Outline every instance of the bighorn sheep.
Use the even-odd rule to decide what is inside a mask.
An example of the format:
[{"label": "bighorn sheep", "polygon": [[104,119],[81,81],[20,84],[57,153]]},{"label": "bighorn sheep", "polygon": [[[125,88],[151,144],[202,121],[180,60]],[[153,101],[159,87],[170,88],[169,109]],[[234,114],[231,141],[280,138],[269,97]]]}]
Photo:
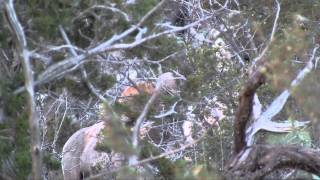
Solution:
[{"label": "bighorn sheep", "polygon": [[[100,132],[104,129],[106,125],[105,121],[94,124],[89,127],[83,128],[74,133],[67,141],[63,148],[62,155],[62,165],[63,175],[65,180],[77,180],[81,179],[81,175],[92,172],[94,166],[100,169],[112,169],[120,167],[124,164],[125,158],[123,154],[114,151],[108,152],[97,151],[95,148],[99,140],[99,136]],[[164,89],[176,89],[176,84],[175,79],[171,72],[167,72],[159,76],[157,80],[155,88],[149,84],[144,84],[145,86],[140,90],[148,93],[152,93],[158,95]],[[130,96],[139,94],[137,90],[134,90],[129,88],[121,95],[126,96]],[[121,102],[125,104],[125,101]]]}]

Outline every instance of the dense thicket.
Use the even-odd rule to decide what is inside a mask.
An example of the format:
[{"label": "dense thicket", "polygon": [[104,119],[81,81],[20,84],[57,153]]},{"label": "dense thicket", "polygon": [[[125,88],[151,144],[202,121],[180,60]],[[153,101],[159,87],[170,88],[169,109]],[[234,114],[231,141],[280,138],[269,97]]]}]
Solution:
[{"label": "dense thicket", "polygon": [[[127,86],[136,87],[139,82],[153,83],[163,72],[173,72],[177,80],[177,90],[164,92],[149,110],[145,118],[145,123],[151,123],[149,133],[137,149],[119,146],[116,140],[102,141],[97,150],[109,152],[112,148],[139,154],[142,160],[169,152],[173,153],[148,163],[158,169],[140,173],[131,167],[121,169],[118,178],[151,176],[152,172],[162,179],[202,179],[239,177],[245,179],[249,177],[290,179],[295,178],[319,178],[320,173],[319,162],[312,162],[313,157],[317,157],[320,141],[319,100],[319,32],[320,2],[316,0],[286,0],[272,1],[238,0],[205,1],[193,0],[174,1],[168,0],[159,8],[151,10],[162,2],[155,0],[28,0],[16,0],[13,4],[18,20],[21,24],[26,41],[35,82],[36,121],[40,128],[40,153],[44,165],[41,170],[41,176],[45,179],[62,179],[61,167],[62,147],[69,137],[79,129],[109,118],[108,113],[113,112],[119,117],[131,121],[123,128],[115,127],[103,132],[105,136],[113,137],[112,129],[127,141],[132,136],[132,128],[151,95],[142,92],[125,103],[118,103],[122,92]],[[0,21],[0,179],[27,179],[33,177],[30,144],[33,133],[27,120],[30,114],[28,103],[28,94],[23,88],[26,81],[25,68],[18,34],[10,20],[9,0],[2,0],[0,4],[2,15]],[[243,155],[252,148],[250,156]],[[73,57],[81,57],[76,61],[71,61]],[[274,156],[273,152],[279,152],[279,157]],[[250,145],[249,137],[254,137]],[[188,124],[190,132],[185,130]]]}]

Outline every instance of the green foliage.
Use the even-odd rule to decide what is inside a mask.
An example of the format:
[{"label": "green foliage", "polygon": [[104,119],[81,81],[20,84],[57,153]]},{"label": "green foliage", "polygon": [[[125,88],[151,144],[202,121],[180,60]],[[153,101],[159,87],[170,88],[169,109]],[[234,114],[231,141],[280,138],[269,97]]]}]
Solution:
[{"label": "green foliage", "polygon": [[102,113],[103,120],[105,121],[106,125],[99,135],[99,137],[100,135],[102,140],[98,142],[98,149],[103,150],[110,151],[110,148],[111,149],[117,152],[122,153],[126,155],[131,154],[133,154],[134,151],[132,147],[130,141],[131,143],[129,132],[131,130],[127,129],[121,120],[119,115],[108,105],[104,104],[103,106],[104,106]]},{"label": "green foliage", "polygon": [[161,102],[158,104],[164,104],[167,108],[167,105],[171,105],[177,101],[178,99],[179,98],[168,94],[164,94],[160,96],[158,102]]},{"label": "green foliage", "polygon": [[311,147],[311,139],[310,132],[306,130],[297,130],[295,131],[283,134],[279,134],[269,133],[266,137],[266,143],[269,144],[275,144],[280,145],[291,144],[300,145],[306,147]]},{"label": "green foliage", "polygon": [[[7,131],[11,129],[10,128],[7,124],[0,124],[0,136],[3,136],[1,137],[0,138],[0,162],[1,162],[7,158],[8,158],[12,150],[14,145],[10,138],[10,135],[4,134],[3,131]],[[8,137],[10,139],[5,139],[4,137]]]},{"label": "green foliage", "polygon": [[123,180],[132,179],[136,179],[143,177],[147,177],[145,178],[149,177],[145,174],[147,173],[138,173],[136,169],[137,168],[131,167],[124,167],[126,168],[122,168],[118,173],[116,177],[116,179]]},{"label": "green foliage", "polygon": [[49,153],[45,154],[44,153],[43,160],[44,164],[46,165],[48,169],[52,170],[56,170],[60,169],[61,165],[60,160],[55,157],[51,154],[47,154]]},{"label": "green foliage", "polygon": [[128,7],[128,11],[130,12],[132,16],[134,21],[136,21],[140,20],[142,16],[143,16],[157,4],[159,2],[156,0],[135,0],[137,1]]},{"label": "green foliage", "polygon": [[98,86],[102,89],[108,89],[112,87],[116,82],[116,80],[114,76],[105,74],[101,74],[100,76],[96,76],[98,77],[93,81],[97,82],[101,82],[102,83],[98,83]]},{"label": "green foliage", "polygon": [[320,114],[319,110],[320,106],[320,103],[319,105],[320,99],[319,94],[320,84],[319,79],[320,71],[318,70],[313,70],[315,71],[308,76],[307,76],[301,84],[301,85],[296,88],[293,95],[297,100],[298,103],[309,117],[311,119],[317,121],[318,118],[319,120]]},{"label": "green foliage", "polygon": [[[176,168],[175,163],[170,160],[166,158],[160,158],[156,160],[151,162],[152,165],[156,167],[159,171],[159,175],[160,175],[165,179],[174,179],[175,177],[175,170]],[[140,158],[142,159],[146,159],[150,157],[159,155],[161,154],[158,148],[157,148],[151,144],[147,141],[146,140],[142,140],[141,143],[141,147]]]},{"label": "green foliage", "polygon": [[[221,178],[217,172],[211,169],[210,171],[207,167],[207,166],[199,164],[194,166],[193,166],[189,163],[185,161],[180,159],[181,160],[172,161],[166,158],[160,158],[150,162],[151,164],[159,170],[159,174],[161,178],[166,179],[191,179],[189,180],[196,179],[221,179]],[[140,158],[142,159],[146,159],[153,156],[153,157],[161,154],[161,153],[158,148],[157,148],[145,140],[141,140],[141,147]]]},{"label": "green foliage", "polygon": [[295,26],[287,29],[283,29],[279,37],[274,42],[271,46],[269,57],[270,61],[269,66],[271,70],[272,68],[273,73],[267,77],[271,79],[273,87],[281,89],[289,87],[292,79],[295,78],[297,69],[300,68],[301,70],[301,64],[300,66],[296,64],[291,63],[291,60],[295,57],[302,57],[306,49],[309,45],[310,41],[306,40],[306,34],[297,27]]},{"label": "green foliage", "polygon": [[113,124],[105,127],[100,135],[103,137],[101,142],[98,143],[97,148],[97,149],[102,150],[106,150],[104,151],[110,152],[110,148],[111,149],[117,152],[125,154],[125,155],[132,154],[134,151],[130,144],[127,142],[130,142],[129,135],[129,131],[122,125],[120,121],[116,122],[115,120],[109,124]]},{"label": "green foliage", "polygon": [[97,144],[95,148],[95,150],[104,152],[109,153],[113,152],[112,151],[112,149],[110,147],[109,143],[105,143],[105,141],[101,142],[97,143]]},{"label": "green foliage", "polygon": [[[57,82],[55,86],[56,90],[61,91],[61,88],[67,88],[69,91],[73,96],[83,100],[89,98],[91,94],[91,93],[87,86],[85,81],[80,77],[82,77],[80,73],[81,72],[74,72],[73,77],[77,76],[77,78],[64,78],[64,79],[60,81],[55,81]],[[115,77],[111,75],[105,74],[98,70],[98,64],[87,64],[86,69],[87,69],[88,79],[89,82],[99,89],[104,90],[108,89],[113,86],[116,81]]]},{"label": "green foliage", "polygon": [[21,146],[20,145],[21,149],[17,148],[18,150],[15,154],[15,162],[17,169],[18,172],[17,177],[20,179],[26,179],[26,177],[30,174],[32,165],[31,162],[32,162],[31,157],[29,152],[25,150],[21,150],[29,148],[29,144],[27,143],[26,142],[27,146]]},{"label": "green foliage", "polygon": [[[129,118],[130,122],[134,122],[138,117],[143,109],[146,103],[150,97],[150,95],[142,92],[141,94],[135,95],[131,97],[127,97],[125,103],[115,102],[112,107],[118,114],[123,115],[124,115]],[[151,108],[149,112],[149,114],[151,114],[156,110],[153,108]]]},{"label": "green foliage", "polygon": [[[10,44],[13,43],[10,41],[12,41],[9,31],[6,29],[4,29],[0,28],[0,48],[6,49],[4,48],[10,48]],[[3,22],[1,18],[0,20],[0,24],[3,24]]]},{"label": "green foliage", "polygon": [[124,17],[117,13],[111,12],[111,11],[108,13],[105,12],[104,16],[105,20],[112,20],[112,22],[107,24],[106,25],[104,21],[95,21],[95,25],[94,23],[95,28],[103,28],[95,31],[102,34],[97,34],[97,37],[103,39],[110,38],[114,35],[124,31],[130,28],[131,27],[131,23],[127,21]]},{"label": "green foliage", "polygon": [[224,165],[229,158],[229,156],[232,152],[233,128],[232,124],[229,119],[225,118],[224,120],[219,122],[220,129],[214,126],[211,129],[208,134],[202,142],[202,143],[203,144],[198,146],[202,146],[202,150],[200,151],[201,155],[195,160],[201,164],[204,164],[207,170],[214,172],[217,170],[223,170],[220,168],[224,167]]},{"label": "green foliage", "polygon": [[201,97],[209,93],[213,92],[214,85],[216,85],[215,81],[217,80],[218,70],[217,72],[218,66],[218,62],[214,55],[216,53],[216,49],[208,47],[201,47],[196,49],[192,49],[189,46],[188,53],[188,61],[187,59],[188,66],[193,68],[186,70],[182,69],[182,73],[187,75],[187,80],[183,86],[183,90],[181,94],[182,97],[188,100],[195,101]]},{"label": "green foliage", "polygon": [[81,81],[80,83],[70,79],[64,79],[63,83],[61,87],[66,87],[74,97],[78,97],[80,99],[87,99],[89,97],[90,93],[90,92],[86,85],[85,86],[85,82]]},{"label": "green foliage", "polygon": [[[31,45],[30,50],[40,43],[43,48],[47,44],[61,44],[62,40],[57,27],[61,24],[68,33],[72,42],[78,46],[84,48],[110,38],[114,35],[122,32],[136,22],[158,3],[158,0],[137,0],[132,4],[128,5],[120,0],[32,0],[26,1],[18,0],[16,4],[21,21]],[[183,103],[190,101],[199,102],[203,96],[216,96],[230,107],[235,104],[235,98],[245,78],[232,61],[217,60],[214,56],[218,49],[205,46],[195,48],[190,45],[182,46],[175,37],[169,36],[147,42],[140,46],[124,52],[124,58],[146,58],[150,60],[158,60],[183,49],[187,49],[187,57],[180,57],[174,56],[161,63],[163,69],[174,69],[185,75],[187,79],[182,86],[182,93]],[[313,30],[314,22],[318,22],[320,2],[313,0],[282,0],[277,35],[267,55],[273,73],[268,77],[274,87],[264,86],[259,91],[259,95],[264,102],[270,101],[282,90],[287,87],[296,74],[303,66],[291,62],[294,56],[303,59],[308,52],[312,35],[320,32]],[[195,157],[196,166],[184,161],[171,162],[165,157],[152,162],[159,170],[160,175],[166,179],[216,179],[220,178],[214,170],[223,166],[227,157],[231,152],[232,131],[231,122],[226,119],[220,124],[220,131],[214,131],[194,150],[202,156]],[[0,125],[0,130],[14,127],[15,136],[12,144],[0,140],[0,160],[11,153],[16,152],[14,161],[18,172],[18,179],[25,179],[30,172],[31,164],[27,116],[24,109],[25,100],[23,96],[12,96],[11,91],[22,84],[23,80],[22,72],[18,71],[14,81],[0,77],[0,98],[4,97],[7,124]],[[130,145],[131,131],[122,124],[118,115],[125,115],[132,121],[137,119],[150,95],[143,93],[129,99],[132,101],[125,104],[117,103],[113,105],[114,111],[109,109],[105,115],[108,125],[101,134],[104,140],[97,145],[97,150],[108,152],[112,150],[128,154],[135,152]],[[241,3],[241,16],[249,19],[249,24],[254,21],[253,30],[255,34],[252,40],[259,44],[267,41],[274,18],[274,1],[261,1],[249,0]],[[293,92],[297,102],[293,102],[286,115],[298,110],[297,104],[301,105],[311,119],[319,119],[319,84],[318,80],[319,72],[315,69],[316,73],[307,78],[300,87],[296,88]],[[78,99],[85,100],[90,97],[90,93],[83,81],[79,79],[66,79],[53,82],[53,91],[59,92],[66,87],[71,94]],[[305,146],[311,146],[311,136],[306,130],[299,130],[278,136],[271,135],[267,137],[267,142],[273,144],[299,144]],[[86,64],[90,81],[102,90],[108,89],[114,85],[115,81],[114,76],[100,73],[99,64]],[[148,27],[147,36],[160,31],[154,23],[164,20],[158,17],[163,15],[162,8],[159,13],[152,16],[141,28]],[[87,9],[95,4],[102,4],[115,7],[129,14],[133,22],[127,22],[121,14],[104,9]],[[142,142],[141,158],[146,158],[160,154],[157,148],[146,142]],[[178,99],[168,95],[158,99],[156,105],[151,108],[149,115],[159,111],[159,105],[170,105]],[[0,48],[10,48],[11,38],[7,29],[0,27]],[[53,156],[46,154],[44,160],[49,169],[58,169],[60,164]],[[133,168],[128,168],[121,174],[122,178],[129,179],[131,175],[136,175]],[[55,63],[65,58],[64,52],[50,55]],[[298,14],[307,17],[311,21],[298,23],[293,18]],[[220,15],[227,24],[239,23],[237,18],[225,19],[224,14]],[[136,31],[123,40],[122,43],[131,42],[139,32]],[[66,140],[72,131],[63,131],[60,138]],[[46,135],[49,140],[53,138],[55,132],[50,129]],[[200,118],[203,109],[198,107],[194,111]],[[212,6],[207,1],[203,3],[203,7],[208,8]],[[71,128],[70,121],[67,119],[64,127]],[[181,114],[173,115],[179,119],[185,117]],[[240,38],[234,37],[235,42],[241,44]],[[55,119],[47,125],[54,126]],[[34,66],[37,72],[43,69]],[[81,76],[78,71],[72,75]],[[158,68],[151,65],[151,69]],[[2,18],[0,24],[4,24]]]},{"label": "green foliage", "polygon": [[26,2],[27,10],[27,14],[25,17],[31,18],[32,22],[31,27],[38,32],[35,33],[33,38],[38,38],[42,36],[46,39],[54,39],[59,34],[58,29],[58,25],[62,25],[66,27],[70,27],[70,25],[74,16],[72,7],[73,1],[71,0],[48,0],[44,1],[38,0],[32,0]]},{"label": "green foliage", "polygon": [[[47,128],[46,131],[46,135],[45,133],[46,141],[49,142],[53,142],[55,137],[55,134],[57,130],[56,128],[61,124],[57,124],[63,121],[61,120],[64,118],[61,128],[60,132],[59,130],[58,138],[56,142],[56,151],[62,151],[63,146],[67,140],[71,137],[71,135],[79,129],[79,125],[75,123],[72,123],[72,119],[71,118],[67,116],[63,117],[59,116],[52,116],[48,115],[46,121],[46,126],[50,128]],[[55,157],[51,157],[49,158],[53,158]],[[67,131],[65,130],[66,128],[67,130]],[[50,154],[49,154],[50,156],[52,155]]]},{"label": "green foliage", "polygon": [[122,114],[126,116],[131,120],[129,121],[134,121],[139,116],[140,112],[134,109],[133,109],[132,105],[125,104],[123,103],[115,102],[115,104],[113,106],[114,110],[119,114]]},{"label": "green foliage", "polygon": [[18,179],[24,179],[28,176],[31,171],[31,164],[30,143],[30,139],[28,131],[29,128],[27,114],[25,113],[16,118],[16,129],[15,144],[16,148],[15,157],[15,163],[17,168],[18,174]]},{"label": "green foliage", "polygon": [[[79,125],[74,123],[72,123],[72,119],[69,117],[65,117],[65,119],[62,125],[61,129],[62,129],[59,134],[59,137],[57,141],[57,149],[58,151],[62,151],[63,146],[67,140],[71,137],[71,135],[79,129]],[[49,139],[52,138],[51,141],[51,143],[54,137],[54,133],[52,131],[51,136]],[[56,122],[62,122],[59,120],[53,120]],[[50,126],[50,127],[54,127],[57,125],[52,125],[54,126]],[[47,131],[50,132],[50,130]],[[53,128],[52,129],[53,131]]]},{"label": "green foliage", "polygon": [[[140,46],[130,49],[129,50],[125,52],[128,57],[132,58],[136,57],[141,58],[146,57],[150,60],[155,61],[160,60],[171,54],[176,52],[182,49],[181,45],[178,44],[176,39],[172,37],[163,37],[150,41],[149,41]],[[131,39],[128,40],[133,40],[134,34]]]},{"label": "green foliage", "polygon": [[58,53],[54,53],[52,56],[52,58],[54,62],[58,62],[64,60],[66,58],[65,55],[66,54]]},{"label": "green foliage", "polygon": [[207,169],[205,165],[203,165],[199,164],[201,165],[196,165],[192,168],[191,173],[192,171],[192,176],[194,176],[190,179],[205,180],[212,180],[210,179],[220,180],[224,179],[224,178],[220,176],[220,175],[217,171],[210,169],[212,170]]},{"label": "green foliage", "polygon": [[[149,59],[154,61],[159,60],[165,57],[182,49],[182,46],[178,43],[176,37],[163,36],[161,37],[147,42],[140,46],[130,49],[125,52],[127,57],[133,58],[136,57],[141,58],[145,57]],[[156,0],[150,0],[146,1],[142,0],[138,0],[133,4],[128,6],[128,11],[131,15],[133,19],[133,22],[136,22],[157,4],[160,2]],[[160,21],[166,14],[163,14],[163,10],[160,10],[151,17],[144,23],[142,28],[147,27],[147,32],[145,36],[153,34],[160,30],[154,25]],[[138,32],[138,30],[130,35],[130,37],[126,41],[130,42],[133,41]]]},{"label": "green foliage", "polygon": [[318,10],[320,3],[319,1],[309,0],[283,0],[285,1],[281,1],[281,6],[287,10],[281,12],[283,13],[281,17],[289,19],[292,17],[292,14],[301,14],[301,15],[311,19],[312,20],[317,19],[320,14]]},{"label": "green foliage", "polygon": [[[16,133],[15,132],[19,132],[19,134],[17,133],[17,136],[21,136],[28,137],[26,129],[22,132],[21,128],[27,127],[27,124],[22,121],[21,118],[22,107],[24,100],[23,96],[17,97],[11,94],[12,89],[11,89],[14,84],[12,80],[7,78],[8,77],[4,76],[0,77],[0,107],[4,112],[5,116],[4,123],[0,123],[0,136],[4,136],[0,138],[0,163],[2,164],[4,160],[7,160],[12,157],[13,153],[12,153],[15,147],[19,147],[19,151],[14,151],[19,155],[18,161],[14,160],[15,163],[19,162],[20,167],[24,167],[24,166],[28,167],[29,162],[26,161],[30,155],[28,151],[29,150],[28,141],[24,142],[16,141],[16,137],[12,136]],[[22,176],[26,177],[28,175],[30,168],[26,168]],[[19,123],[15,122],[20,119]],[[0,171],[2,168],[0,166]]]},{"label": "green foliage", "polygon": [[88,63],[84,65],[88,75],[88,81],[89,81],[95,86],[99,87],[99,89],[103,90],[111,88],[116,82],[116,78],[112,75],[106,74],[101,71],[101,68],[100,64],[96,63]]},{"label": "green foliage", "polygon": [[223,179],[219,174],[219,173],[214,170],[211,169],[211,170],[208,169],[205,164],[201,164],[199,163],[196,165],[189,165],[182,161],[179,161],[181,162],[175,164],[175,168],[178,169],[179,169],[176,173],[176,179],[195,180],[209,180],[213,179],[217,180],[221,180]]},{"label": "green foliage", "polygon": [[31,164],[30,143],[28,119],[27,113],[25,111],[25,106],[26,100],[24,94],[17,96],[12,94],[13,89],[19,87],[23,81],[23,76],[22,72],[18,69],[14,76],[9,78],[10,77],[2,76],[0,79],[0,96],[1,106],[0,108],[4,108],[4,124],[1,124],[0,130],[11,131],[4,136],[8,136],[10,140],[0,141],[0,161],[2,164],[3,160],[9,160],[13,162],[13,167],[10,167],[14,169],[16,173],[14,176],[18,179],[26,179],[31,171]]},{"label": "green foliage", "polygon": [[188,99],[194,100],[199,98],[201,96],[201,92],[199,90],[201,87],[203,83],[203,77],[200,75],[190,75],[187,80],[185,84],[185,86],[184,90],[181,95],[183,98]]}]

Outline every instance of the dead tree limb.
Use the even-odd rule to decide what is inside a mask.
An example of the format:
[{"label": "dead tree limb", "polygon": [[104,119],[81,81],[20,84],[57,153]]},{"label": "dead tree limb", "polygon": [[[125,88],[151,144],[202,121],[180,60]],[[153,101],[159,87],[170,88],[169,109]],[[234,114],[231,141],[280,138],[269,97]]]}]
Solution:
[{"label": "dead tree limb", "polygon": [[25,82],[25,87],[27,94],[28,119],[30,132],[31,146],[32,168],[32,179],[37,180],[41,180],[41,174],[42,162],[41,157],[39,125],[38,119],[36,111],[36,106],[34,94],[34,82],[32,66],[30,62],[30,57],[33,52],[28,51],[26,38],[24,33],[23,28],[18,19],[15,11],[14,6],[13,0],[4,0],[4,7],[5,17],[12,33],[15,36],[17,48],[19,52],[21,61],[23,67]]},{"label": "dead tree limb", "polygon": [[246,159],[246,160],[242,162],[229,167],[229,171],[232,177],[236,175],[238,179],[258,179],[267,175],[273,171],[277,169],[287,168],[300,169],[320,176],[320,152],[313,149],[300,147],[301,146],[291,146],[285,145],[281,146],[267,145],[255,145],[248,148],[244,151],[250,151],[250,153]]},{"label": "dead tree limb", "polygon": [[[253,101],[256,90],[266,81],[266,73],[270,70],[266,64],[266,59],[262,59],[259,64],[258,68],[251,76],[244,86],[240,93],[239,102],[239,107],[236,113],[234,124],[234,139],[235,147],[234,151],[236,155],[230,162],[226,168],[229,169],[229,173],[232,174],[229,178],[236,176],[239,179],[258,179],[267,175],[277,169],[287,168],[300,169],[315,174],[319,175],[320,171],[320,152],[315,150],[297,146],[289,146],[253,145],[246,143],[246,136],[245,132],[247,128],[247,124],[251,119],[253,105]],[[315,54],[318,48],[318,44],[314,49],[311,57],[306,67],[300,72],[295,80],[290,84],[294,87],[297,86],[304,76],[310,72],[314,67],[313,62]]]},{"label": "dead tree limb", "polygon": [[258,69],[246,83],[240,93],[238,109],[235,116],[234,125],[234,148],[234,152],[238,154],[246,145],[246,126],[250,119],[251,114],[253,105],[253,101],[254,95],[257,89],[264,83],[266,78],[265,77],[266,68],[263,67]]}]

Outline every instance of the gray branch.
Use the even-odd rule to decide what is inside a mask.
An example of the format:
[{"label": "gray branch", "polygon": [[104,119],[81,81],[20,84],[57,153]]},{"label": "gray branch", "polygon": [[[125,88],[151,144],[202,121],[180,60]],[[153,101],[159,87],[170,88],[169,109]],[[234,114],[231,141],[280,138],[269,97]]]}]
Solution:
[{"label": "gray branch", "polygon": [[9,25],[10,29],[12,33],[16,38],[16,42],[17,48],[21,57],[21,60],[23,67],[25,82],[25,88],[27,92],[28,121],[29,125],[29,130],[31,138],[31,146],[32,168],[32,179],[37,180],[41,180],[41,173],[42,163],[41,156],[40,141],[39,124],[37,115],[36,110],[36,105],[34,95],[34,83],[32,67],[30,60],[31,52],[27,48],[27,43],[25,35],[22,27],[18,19],[15,11],[14,6],[13,0],[5,0],[4,3],[5,17]]},{"label": "gray branch", "polygon": [[[113,51],[120,50],[130,49],[138,46],[144,43],[168,34],[170,34],[185,30],[195,26],[209,19],[211,17],[209,16],[199,20],[182,27],[179,27],[148,36],[136,41],[129,43],[122,43],[111,45],[119,40],[124,38],[139,27],[138,25],[143,24],[141,23],[145,21],[140,21],[137,25],[127,30],[119,35],[115,35],[107,41],[91,49],[87,50],[87,52],[83,54],[73,57],[68,58],[57,63],[52,65],[39,75],[38,79],[35,83],[35,85],[42,84],[63,76],[67,73],[70,68],[76,66],[80,63],[84,61],[87,57],[95,55],[100,53]],[[25,90],[22,86],[13,92],[17,95]]]},{"label": "gray branch", "polygon": [[300,122],[294,121],[294,123],[288,122],[280,122],[282,123],[271,121],[273,117],[275,117],[283,108],[291,94],[291,91],[297,87],[303,80],[312,70],[315,66],[315,55],[319,47],[319,45],[317,45],[313,50],[312,55],[310,59],[304,69],[300,71],[295,79],[291,82],[291,86],[287,89],[282,92],[271,104],[265,112],[263,112],[261,116],[253,122],[253,124],[247,129],[246,133],[247,133],[246,137],[247,145],[249,146],[253,144],[254,140],[254,136],[258,131],[263,129],[268,131],[275,132],[288,132],[292,130],[293,128],[302,127],[309,123],[310,122]]}]

